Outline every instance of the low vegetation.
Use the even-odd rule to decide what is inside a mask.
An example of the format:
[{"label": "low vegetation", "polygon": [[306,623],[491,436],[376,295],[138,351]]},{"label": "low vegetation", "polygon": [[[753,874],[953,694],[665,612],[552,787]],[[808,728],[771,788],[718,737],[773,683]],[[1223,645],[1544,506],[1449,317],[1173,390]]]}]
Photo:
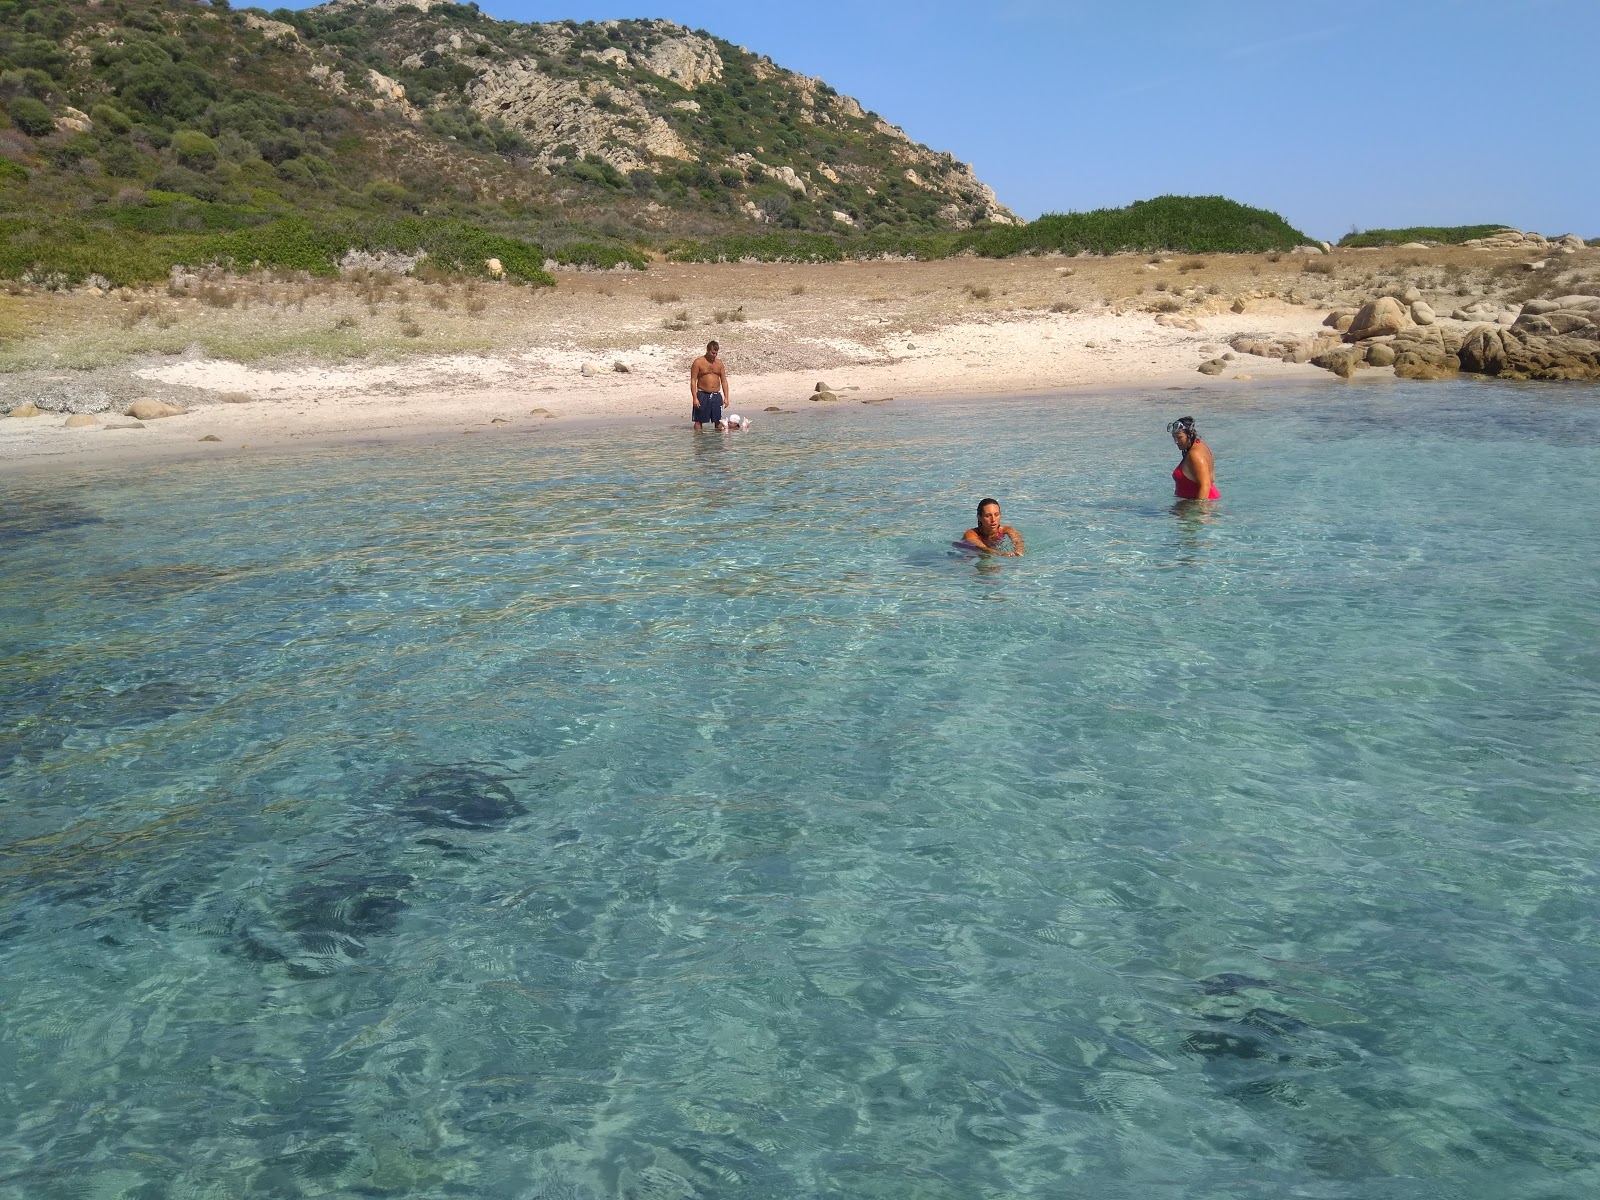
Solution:
[{"label": "low vegetation", "polygon": [[1469,240],[1485,238],[1510,227],[1503,224],[1444,227],[1411,227],[1399,229],[1379,229],[1364,231],[1353,231],[1339,240],[1338,245],[1344,248],[1356,248],[1397,246],[1413,242],[1435,243],[1445,245],[1459,245]]}]

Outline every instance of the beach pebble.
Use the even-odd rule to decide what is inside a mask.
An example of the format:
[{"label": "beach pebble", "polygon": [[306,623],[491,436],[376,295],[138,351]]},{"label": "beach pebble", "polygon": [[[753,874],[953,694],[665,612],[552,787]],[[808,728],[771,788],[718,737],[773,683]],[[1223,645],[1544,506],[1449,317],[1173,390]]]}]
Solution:
[{"label": "beach pebble", "polygon": [[631,373],[630,367],[622,361],[617,361],[613,363],[612,370],[615,373]]},{"label": "beach pebble", "polygon": [[838,399],[837,395],[830,391],[822,390],[813,393],[810,398],[813,402],[834,401]]},{"label": "beach pebble", "polygon": [[783,411],[779,406],[769,406],[764,409],[765,412],[774,413]]},{"label": "beach pebble", "polygon": [[584,362],[580,368],[582,376],[589,377],[593,377],[605,373],[605,368],[598,363],[590,362]]},{"label": "beach pebble", "polygon": [[25,402],[12,408],[8,415],[15,418],[30,418],[41,414],[41,410],[31,402]]},{"label": "beach pebble", "polygon": [[529,410],[529,415],[538,415],[547,416],[551,415],[548,410],[542,407],[537,407]]},{"label": "beach pebble", "polygon": [[1212,376],[1221,374],[1225,367],[1224,361],[1220,358],[1215,358],[1202,363],[1198,367],[1199,372]]},{"label": "beach pebble", "polygon": [[504,418],[496,417],[491,419],[490,424],[493,425],[505,425],[509,423],[508,419]]},{"label": "beach pebble", "polygon": [[184,414],[185,410],[157,399],[141,399],[133,403],[126,411],[126,415],[142,421],[162,418]]},{"label": "beach pebble", "polygon": [[213,434],[208,434],[199,438],[198,441],[205,442],[219,443],[223,439]]},{"label": "beach pebble", "polygon": [[72,414],[67,417],[63,423],[65,428],[83,428],[98,427],[99,422],[95,416],[88,414]]}]

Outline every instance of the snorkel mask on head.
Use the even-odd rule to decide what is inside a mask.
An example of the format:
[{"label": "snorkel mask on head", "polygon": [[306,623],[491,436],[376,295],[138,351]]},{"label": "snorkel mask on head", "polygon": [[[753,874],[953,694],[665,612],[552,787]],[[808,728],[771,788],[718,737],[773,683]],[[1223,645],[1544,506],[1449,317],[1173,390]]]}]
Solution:
[{"label": "snorkel mask on head", "polygon": [[1166,427],[1166,431],[1171,435],[1182,432],[1192,441],[1198,438],[1194,420],[1191,416],[1185,416],[1169,423]]}]

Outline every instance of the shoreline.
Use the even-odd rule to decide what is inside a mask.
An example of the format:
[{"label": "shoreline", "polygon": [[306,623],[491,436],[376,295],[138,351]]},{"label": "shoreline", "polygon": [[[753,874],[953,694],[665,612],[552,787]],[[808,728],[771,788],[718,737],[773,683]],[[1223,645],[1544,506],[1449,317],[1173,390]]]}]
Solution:
[{"label": "shoreline", "polygon": [[[139,292],[34,294],[0,300],[22,337],[4,346],[0,411],[34,402],[40,415],[0,418],[0,478],[83,468],[131,469],[156,461],[227,458],[306,447],[625,425],[689,431],[688,366],[714,337],[730,370],[731,410],[762,424],[778,414],[892,401],[899,404],[1050,394],[1071,405],[1093,394],[1173,387],[1215,392],[1257,382],[1346,383],[1323,368],[1229,348],[1330,335],[1323,318],[1355,297],[1421,284],[1439,311],[1522,281],[1528,272],[1506,255],[1454,250],[1318,256],[1240,255],[779,264],[655,264],[648,271],[565,274],[555,289],[422,283],[401,277],[383,283],[231,276],[200,294],[178,286]],[[135,425],[124,413],[139,399],[164,400],[189,411]],[[1361,383],[1395,378],[1392,367],[1362,369]],[[92,421],[86,428],[65,428],[68,412]],[[838,399],[811,402],[819,381]]]},{"label": "shoreline", "polygon": [[[1158,322],[1158,314],[1109,310],[1054,312],[1038,306],[979,311],[945,297],[943,310],[886,312],[884,295],[860,296],[862,282],[898,293],[906,311],[929,292],[920,264],[893,264],[909,271],[880,266],[836,295],[822,290],[844,274],[835,265],[810,272],[810,308],[748,299],[752,316],[737,323],[702,324],[673,339],[661,336],[659,302],[618,314],[620,282],[582,279],[562,301],[569,311],[551,321],[552,296],[536,296],[511,332],[516,350],[421,352],[327,364],[273,360],[249,364],[194,352],[140,358],[94,374],[61,370],[0,377],[5,407],[27,402],[29,384],[61,390],[89,383],[125,397],[145,392],[190,406],[188,412],[134,424],[122,399],[88,428],[65,428],[66,412],[0,419],[0,475],[11,477],[78,468],[135,467],[154,461],[224,458],[301,447],[626,425],[690,431],[687,372],[695,351],[715,336],[730,367],[731,410],[752,419],[757,436],[768,418],[816,409],[1043,394],[1072,398],[1133,388],[1223,388],[1254,380],[1335,381],[1318,367],[1238,356],[1220,376],[1199,374],[1199,364],[1227,351],[1228,338],[1242,332],[1316,329],[1325,311],[1266,300],[1245,313],[1194,313],[1184,326]],[[671,283],[684,292],[700,280],[715,295],[751,295],[751,267],[681,271]],[[788,290],[797,267],[759,273],[766,282]],[[817,383],[827,383],[837,400],[811,401]],[[660,278],[628,281],[634,289],[663,284]]]}]

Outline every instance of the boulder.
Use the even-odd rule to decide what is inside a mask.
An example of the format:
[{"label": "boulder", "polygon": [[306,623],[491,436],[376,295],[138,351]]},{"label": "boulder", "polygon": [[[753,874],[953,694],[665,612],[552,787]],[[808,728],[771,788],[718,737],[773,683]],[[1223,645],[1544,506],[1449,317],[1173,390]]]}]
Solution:
[{"label": "boulder", "polygon": [[1547,265],[1547,260],[1541,259],[1524,263],[1524,269],[1531,272],[1545,269]]},{"label": "boulder", "polygon": [[1359,345],[1341,345],[1329,349],[1317,355],[1311,360],[1312,364],[1332,372],[1342,378],[1348,379],[1354,374],[1355,370],[1365,362],[1366,347]]},{"label": "boulder", "polygon": [[99,421],[95,416],[88,414],[74,414],[67,416],[63,424],[65,428],[87,428],[98,427]]},{"label": "boulder", "polygon": [[1525,305],[1523,312],[1512,325],[1513,329],[1540,335],[1574,335],[1591,338],[1600,337],[1600,330],[1596,326],[1589,313],[1558,310],[1543,314],[1529,313]]},{"label": "boulder", "polygon": [[135,401],[124,414],[140,421],[152,420],[184,414],[186,410],[157,399],[146,399]]},{"label": "boulder", "polygon": [[1435,312],[1426,301],[1419,299],[1410,304],[1410,316],[1415,323],[1420,326],[1429,326],[1434,324],[1437,318]]},{"label": "boulder", "polygon": [[777,406],[767,406],[763,411],[770,413],[780,412],[784,410]]},{"label": "boulder", "polygon": [[1462,369],[1473,373],[1497,375],[1505,369],[1507,361],[1500,328],[1487,324],[1478,324],[1471,329],[1464,340],[1459,353]]},{"label": "boulder", "polygon": [[606,372],[605,368],[600,364],[592,362],[586,362],[581,365],[580,371],[582,375],[586,377],[594,377]]},{"label": "boulder", "polygon": [[1555,244],[1569,250],[1580,250],[1586,248],[1586,241],[1576,235],[1569,233],[1561,236],[1555,240]]},{"label": "boulder", "polygon": [[1397,357],[1393,345],[1385,341],[1371,341],[1366,344],[1366,362],[1373,367],[1386,367],[1393,366]]},{"label": "boulder", "polygon": [[1236,314],[1243,314],[1246,310],[1246,302],[1241,298],[1236,298],[1230,306],[1230,311]]},{"label": "boulder", "polygon": [[30,401],[14,406],[7,415],[14,418],[29,418],[41,415],[41,410]]},{"label": "boulder", "polygon": [[613,373],[623,373],[621,374],[631,373],[631,368],[625,363],[621,361],[615,361],[612,366]]},{"label": "boulder", "polygon": [[1395,357],[1394,368],[1397,377],[1416,380],[1435,380],[1452,378],[1458,373],[1459,361],[1452,355],[1442,359],[1433,359],[1411,351],[1402,351]]},{"label": "boulder", "polygon": [[1344,341],[1353,342],[1377,336],[1397,333],[1413,323],[1407,309],[1394,297],[1380,297],[1362,306],[1351,325],[1344,335]]},{"label": "boulder", "polygon": [[1347,308],[1333,309],[1322,322],[1323,326],[1335,329],[1341,332],[1347,330],[1354,319],[1357,310]]},{"label": "boulder", "polygon": [[1418,288],[1413,285],[1407,287],[1400,293],[1398,297],[1404,304],[1409,305],[1415,304],[1423,299],[1422,294]]},{"label": "boulder", "polygon": [[836,394],[830,391],[823,390],[814,392],[810,398],[814,402],[835,401],[839,398]]},{"label": "boulder", "polygon": [[1197,368],[1199,372],[1211,376],[1220,375],[1227,364],[1219,357],[1202,362]]},{"label": "boulder", "polygon": [[202,442],[219,443],[222,439],[216,435],[212,434],[208,434],[199,438],[198,441]]},{"label": "boulder", "polygon": [[824,382],[820,381],[816,383],[813,391],[817,393],[830,392],[834,390]]},{"label": "boulder", "polygon": [[501,261],[497,258],[487,258],[484,263],[485,268],[490,277],[496,279],[504,278],[505,270]]}]

